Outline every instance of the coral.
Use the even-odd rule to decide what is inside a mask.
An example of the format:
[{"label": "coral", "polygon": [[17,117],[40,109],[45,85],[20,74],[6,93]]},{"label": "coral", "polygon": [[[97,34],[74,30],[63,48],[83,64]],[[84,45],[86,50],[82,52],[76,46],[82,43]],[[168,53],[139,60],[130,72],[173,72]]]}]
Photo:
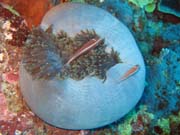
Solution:
[{"label": "coral", "polygon": [[163,23],[164,22],[160,21],[157,22],[149,19],[147,22],[146,27],[146,31],[148,32],[149,36],[154,37],[159,36],[161,32],[164,27],[166,28]]},{"label": "coral", "polygon": [[162,118],[157,121],[157,125],[161,128],[164,134],[169,134],[170,133],[169,120],[170,119],[166,119]]},{"label": "coral", "polygon": [[177,25],[173,24],[171,25],[170,25],[162,29],[160,34],[164,40],[174,43],[176,43],[180,42],[180,31],[179,33],[180,29],[180,24],[175,24]]},{"label": "coral", "polygon": [[180,91],[179,84],[180,78],[179,73],[180,75],[180,65],[178,64],[180,59],[180,46],[178,45],[174,45],[170,47],[162,50],[160,54],[159,58],[151,57],[152,61],[154,61],[154,63],[147,66],[147,74],[148,78],[147,79],[148,85],[145,90],[145,92],[141,101],[149,106],[149,111],[154,113],[155,114],[157,118],[168,115],[173,111],[176,111],[180,109],[179,103]]},{"label": "coral", "polygon": [[[180,31],[180,25],[178,24],[163,23],[162,21],[156,21],[157,18],[153,18],[153,16],[150,16],[152,17],[147,20],[147,17],[141,18],[135,18],[135,28],[137,28],[132,30],[135,31],[134,34],[136,36],[138,44],[145,58],[146,57],[150,56],[150,54],[156,55],[160,55],[159,54],[162,49],[162,48],[166,48],[174,44],[178,44],[180,40],[179,29]],[[145,21],[140,21],[143,20]],[[140,16],[142,16],[141,14]],[[141,28],[138,28],[139,27]],[[147,34],[144,34],[145,33]]]},{"label": "coral", "polygon": [[11,112],[15,112],[15,113],[20,111],[22,109],[23,105],[22,97],[20,93],[19,88],[17,85],[18,84],[10,84],[7,82],[2,82],[2,93],[5,95],[8,107],[8,108]]},{"label": "coral", "polygon": [[14,6],[10,6],[0,2],[1,5],[11,12],[13,12],[11,13],[17,15],[15,16],[20,16],[20,14],[12,7]]},{"label": "coral", "polygon": [[19,78],[18,74],[17,73],[9,72],[7,73],[6,73],[4,77],[5,77],[5,79],[8,83],[12,83],[13,84],[18,82]]},{"label": "coral", "polygon": [[172,113],[169,117],[170,125],[169,124],[170,128],[170,134],[175,135],[179,135],[180,133],[180,110],[178,113],[173,115]]},{"label": "coral", "polygon": [[106,0],[102,3],[101,3],[99,7],[100,7],[108,11],[112,14],[117,18],[127,25],[130,25],[133,21],[133,11],[129,4],[125,1],[121,0]]},{"label": "coral", "polygon": [[131,2],[137,6],[141,8],[146,8],[144,9],[148,12],[153,12],[156,6],[156,1],[154,0],[129,0],[127,1]]},{"label": "coral", "polygon": [[128,25],[131,25],[129,24],[133,23],[133,11],[129,4],[128,5],[127,1],[119,0],[106,0],[102,1],[98,0],[85,0],[86,3],[96,5],[101,8],[104,9],[109,12],[124,23]]},{"label": "coral", "polygon": [[34,115],[32,112],[28,111],[23,111],[25,112],[16,114],[16,118],[15,116],[12,118],[5,121],[4,120],[0,120],[0,125],[4,125],[2,126],[0,126],[0,133],[4,134],[2,135],[6,134],[13,135],[18,135],[18,134],[20,135],[26,132],[27,131],[31,131],[29,130],[33,129],[33,125],[34,123],[32,117],[33,119]]},{"label": "coral", "polygon": [[137,6],[142,8],[147,5],[151,3],[153,3],[154,0],[129,0],[127,1],[131,2]]},{"label": "coral", "polygon": [[35,26],[39,25],[40,22],[44,14],[49,10],[52,5],[50,2],[50,0],[31,0],[31,3],[30,1],[14,0],[0,0],[3,2],[9,4],[7,5],[12,5],[11,7],[17,11],[18,11],[18,13],[22,16],[23,16],[27,23],[29,28],[32,28],[32,26]]},{"label": "coral", "polygon": [[3,43],[1,43],[0,48],[0,73],[3,71],[7,68],[7,63],[8,65],[9,58],[6,48],[5,48]]},{"label": "coral", "polygon": [[149,13],[153,12],[155,10],[156,6],[156,4],[155,3],[151,3],[145,6],[145,11]]},{"label": "coral", "polygon": [[6,104],[6,99],[3,93],[1,91],[0,94],[0,102],[1,100],[0,105],[0,121],[5,121],[9,119],[12,119],[14,114],[9,112],[7,102]]},{"label": "coral", "polygon": [[149,55],[152,50],[152,46],[151,46],[146,42],[139,42],[139,45],[138,45],[144,57],[148,56],[147,55],[148,53]]},{"label": "coral", "polygon": [[8,10],[10,8],[5,8],[9,6],[6,5],[5,7],[4,4],[0,4],[0,13],[1,11],[0,18],[0,41],[5,43],[8,44],[15,46],[21,46],[23,45],[26,38],[29,30],[28,29],[24,19],[22,17],[18,16],[13,12]]},{"label": "coral", "polygon": [[177,114],[171,114],[166,117],[161,117],[161,118],[156,120],[154,123],[154,125],[152,125],[154,128],[152,133],[156,135],[162,134],[163,135],[179,135],[180,131],[179,127],[180,125],[180,112],[177,112]]},{"label": "coral", "polygon": [[147,134],[148,132],[147,126],[149,125],[154,118],[154,114],[153,113],[149,113],[147,110],[147,106],[143,105],[141,105],[137,111],[134,110],[129,113],[124,119],[124,120],[119,123],[118,126],[118,131],[120,135],[124,135],[139,134]]},{"label": "coral", "polygon": [[178,17],[180,17],[180,7],[179,9],[180,5],[180,1],[178,0],[172,0],[174,1],[170,0],[160,0],[159,4],[158,5],[158,10],[162,12],[172,14]]},{"label": "coral", "polygon": [[126,116],[125,121],[121,122],[123,123],[118,125],[118,130],[120,134],[121,135],[131,135],[132,132],[131,121],[137,117],[136,115],[132,115],[136,113],[135,112],[132,114],[133,113],[129,113],[127,117]]}]

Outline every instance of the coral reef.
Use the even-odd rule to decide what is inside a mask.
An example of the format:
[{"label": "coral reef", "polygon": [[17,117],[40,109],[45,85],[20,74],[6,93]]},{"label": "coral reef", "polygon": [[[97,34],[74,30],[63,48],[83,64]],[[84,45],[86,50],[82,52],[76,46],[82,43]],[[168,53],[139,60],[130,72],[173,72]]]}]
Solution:
[{"label": "coral reef", "polygon": [[154,58],[153,60],[153,64],[148,65],[147,68],[147,76],[148,76],[147,80],[148,86],[146,87],[144,96],[142,99],[143,102],[148,105],[149,103],[149,110],[153,112],[156,116],[158,118],[164,116],[169,115],[171,112],[180,110],[179,105],[180,90],[178,86],[179,80],[180,82],[180,77],[178,76],[180,73],[180,67],[179,63],[180,55],[180,49],[179,45],[175,45],[176,50],[175,51],[169,48],[163,49],[162,50],[160,54],[159,58]]},{"label": "coral reef", "polygon": [[154,2],[154,0],[129,0],[127,1],[131,2],[137,6],[141,8],[145,7],[145,6]]},{"label": "coral reef", "polygon": [[27,25],[26,24],[25,20],[21,17],[15,14],[8,8],[5,7],[9,7],[3,4],[0,4],[0,13],[1,11],[0,18],[0,41],[5,43],[8,44],[15,46],[21,46],[23,45],[28,33]]},{"label": "coral reef", "polygon": [[27,1],[17,0],[0,0],[0,2],[3,2],[9,5],[11,5],[10,9],[11,8],[12,8],[17,11],[18,11],[19,14],[25,19],[27,23],[29,28],[32,28],[32,26],[37,26],[40,22],[43,16],[52,6],[52,3],[51,5],[50,0],[31,0],[31,2]]},{"label": "coral reef", "polygon": [[146,9],[144,10],[147,11],[149,13],[153,12],[155,10],[156,6],[156,0],[127,0],[130,2],[136,5],[138,7]]},{"label": "coral reef", "polygon": [[[128,2],[124,0],[72,0],[72,1],[92,4],[100,7],[108,11],[119,19],[131,29],[131,31],[135,37],[141,51],[145,59],[147,73],[146,84],[146,88],[142,98],[138,105],[129,113],[125,117],[114,123],[99,129],[75,131],[64,130],[52,127],[40,120],[28,109],[19,92],[18,79],[18,67],[21,57],[21,47],[3,44],[1,41],[0,48],[0,134],[8,134],[12,135],[17,134],[30,134],[34,135],[38,134],[51,135],[124,135],[180,135],[180,86],[180,46],[180,38],[179,31],[180,28],[177,8],[174,8],[176,0],[172,1],[167,5],[162,3],[169,0],[161,0],[159,3],[159,7],[166,6],[166,12],[160,10],[156,11],[153,5],[158,1],[152,0],[148,0],[138,3],[141,0],[129,0]],[[49,8],[49,1],[44,0],[29,3],[28,1],[17,0],[14,5],[14,0],[2,0],[7,1],[21,14],[25,17],[29,25],[35,24],[36,26],[40,21],[42,16]],[[60,1],[53,0],[55,3]],[[40,7],[41,11],[36,7]],[[2,36],[0,32],[1,39],[2,41]],[[25,10],[24,7],[28,7]]]},{"label": "coral reef", "polygon": [[174,1],[170,0],[160,0],[159,4],[158,5],[158,10],[162,12],[172,14],[178,17],[180,17],[180,7],[179,9],[180,5],[180,1],[178,0],[172,0]]},{"label": "coral reef", "polygon": [[147,106],[143,105],[139,106],[139,107],[137,111],[134,110],[129,113],[124,119],[125,120],[120,121],[120,123],[118,125],[118,130],[120,134],[121,135],[129,135],[133,134],[133,135],[135,134],[136,135],[140,134],[144,135],[149,133],[149,126],[150,128],[149,123],[151,123],[153,121],[154,117],[155,117],[153,113],[149,113],[147,109]]},{"label": "coral reef", "polygon": [[160,35],[161,33],[161,38],[162,36],[163,40],[168,41],[174,44],[176,43],[180,43],[180,32],[179,34],[180,28],[180,24],[176,24],[176,26],[174,23],[173,25],[167,26],[167,27],[162,29]]},{"label": "coral reef", "polygon": [[131,7],[130,6],[127,1],[119,0],[105,0],[101,2],[102,1],[96,0],[85,0],[86,3],[96,5],[99,7],[100,7],[106,10],[116,17],[117,18],[127,25],[130,25],[128,26],[132,25],[133,19],[133,11]]}]

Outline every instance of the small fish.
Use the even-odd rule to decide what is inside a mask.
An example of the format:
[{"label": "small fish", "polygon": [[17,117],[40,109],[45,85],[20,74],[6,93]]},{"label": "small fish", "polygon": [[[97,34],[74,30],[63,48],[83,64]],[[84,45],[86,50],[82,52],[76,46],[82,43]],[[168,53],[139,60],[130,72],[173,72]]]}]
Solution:
[{"label": "small fish", "polygon": [[98,44],[104,40],[102,39],[97,37],[95,38],[94,38],[90,40],[86,43],[79,49],[75,52],[76,53],[72,55],[66,63],[65,66],[67,66],[74,60],[81,55],[94,48],[98,45],[100,45]]},{"label": "small fish", "polygon": [[135,65],[129,69],[120,79],[120,82],[126,80],[127,79],[139,71],[140,67],[139,65]]}]

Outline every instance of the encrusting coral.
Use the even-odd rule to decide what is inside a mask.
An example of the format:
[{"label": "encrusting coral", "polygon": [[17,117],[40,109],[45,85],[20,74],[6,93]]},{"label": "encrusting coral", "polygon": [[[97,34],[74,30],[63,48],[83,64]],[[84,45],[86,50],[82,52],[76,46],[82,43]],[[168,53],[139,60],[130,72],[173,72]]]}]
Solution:
[{"label": "encrusting coral", "polygon": [[17,46],[21,46],[23,45],[29,31],[27,27],[26,22],[23,18],[17,15],[17,13],[15,13],[12,11],[10,11],[7,5],[0,3],[0,35],[0,41],[10,45]]},{"label": "encrusting coral", "polygon": [[170,0],[160,0],[159,4],[158,5],[158,10],[164,13],[166,13],[174,15],[178,17],[180,17],[180,10],[179,5],[180,7],[180,1],[178,0],[172,0],[174,1]]}]

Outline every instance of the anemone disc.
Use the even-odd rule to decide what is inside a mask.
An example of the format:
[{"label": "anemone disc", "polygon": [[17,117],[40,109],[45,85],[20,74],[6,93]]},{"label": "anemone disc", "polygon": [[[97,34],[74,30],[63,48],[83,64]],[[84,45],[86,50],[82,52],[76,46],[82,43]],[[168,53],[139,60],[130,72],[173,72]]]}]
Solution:
[{"label": "anemone disc", "polygon": [[[143,59],[141,54],[132,35],[125,25],[124,25],[109,13],[99,8],[85,4],[69,3],[57,5],[46,13],[41,23],[41,28],[45,30],[51,25],[53,26],[53,32],[56,33],[63,30],[72,36],[84,29],[94,29],[97,33],[99,35],[104,38],[109,48],[113,47],[120,55],[120,57],[124,63],[117,64],[107,71],[107,78],[105,82],[95,77],[86,76],[83,80],[77,81],[70,78],[61,81],[56,79],[48,80],[33,80],[31,75],[26,71],[22,63],[20,67],[20,80],[21,90],[26,101],[32,110],[36,114],[45,121],[57,127],[68,129],[88,129],[100,127],[111,123],[121,118],[135,106],[141,97],[144,89],[145,75],[145,68]],[[117,83],[121,76],[133,66],[138,64],[140,67],[139,71],[125,80],[119,83]]]}]

